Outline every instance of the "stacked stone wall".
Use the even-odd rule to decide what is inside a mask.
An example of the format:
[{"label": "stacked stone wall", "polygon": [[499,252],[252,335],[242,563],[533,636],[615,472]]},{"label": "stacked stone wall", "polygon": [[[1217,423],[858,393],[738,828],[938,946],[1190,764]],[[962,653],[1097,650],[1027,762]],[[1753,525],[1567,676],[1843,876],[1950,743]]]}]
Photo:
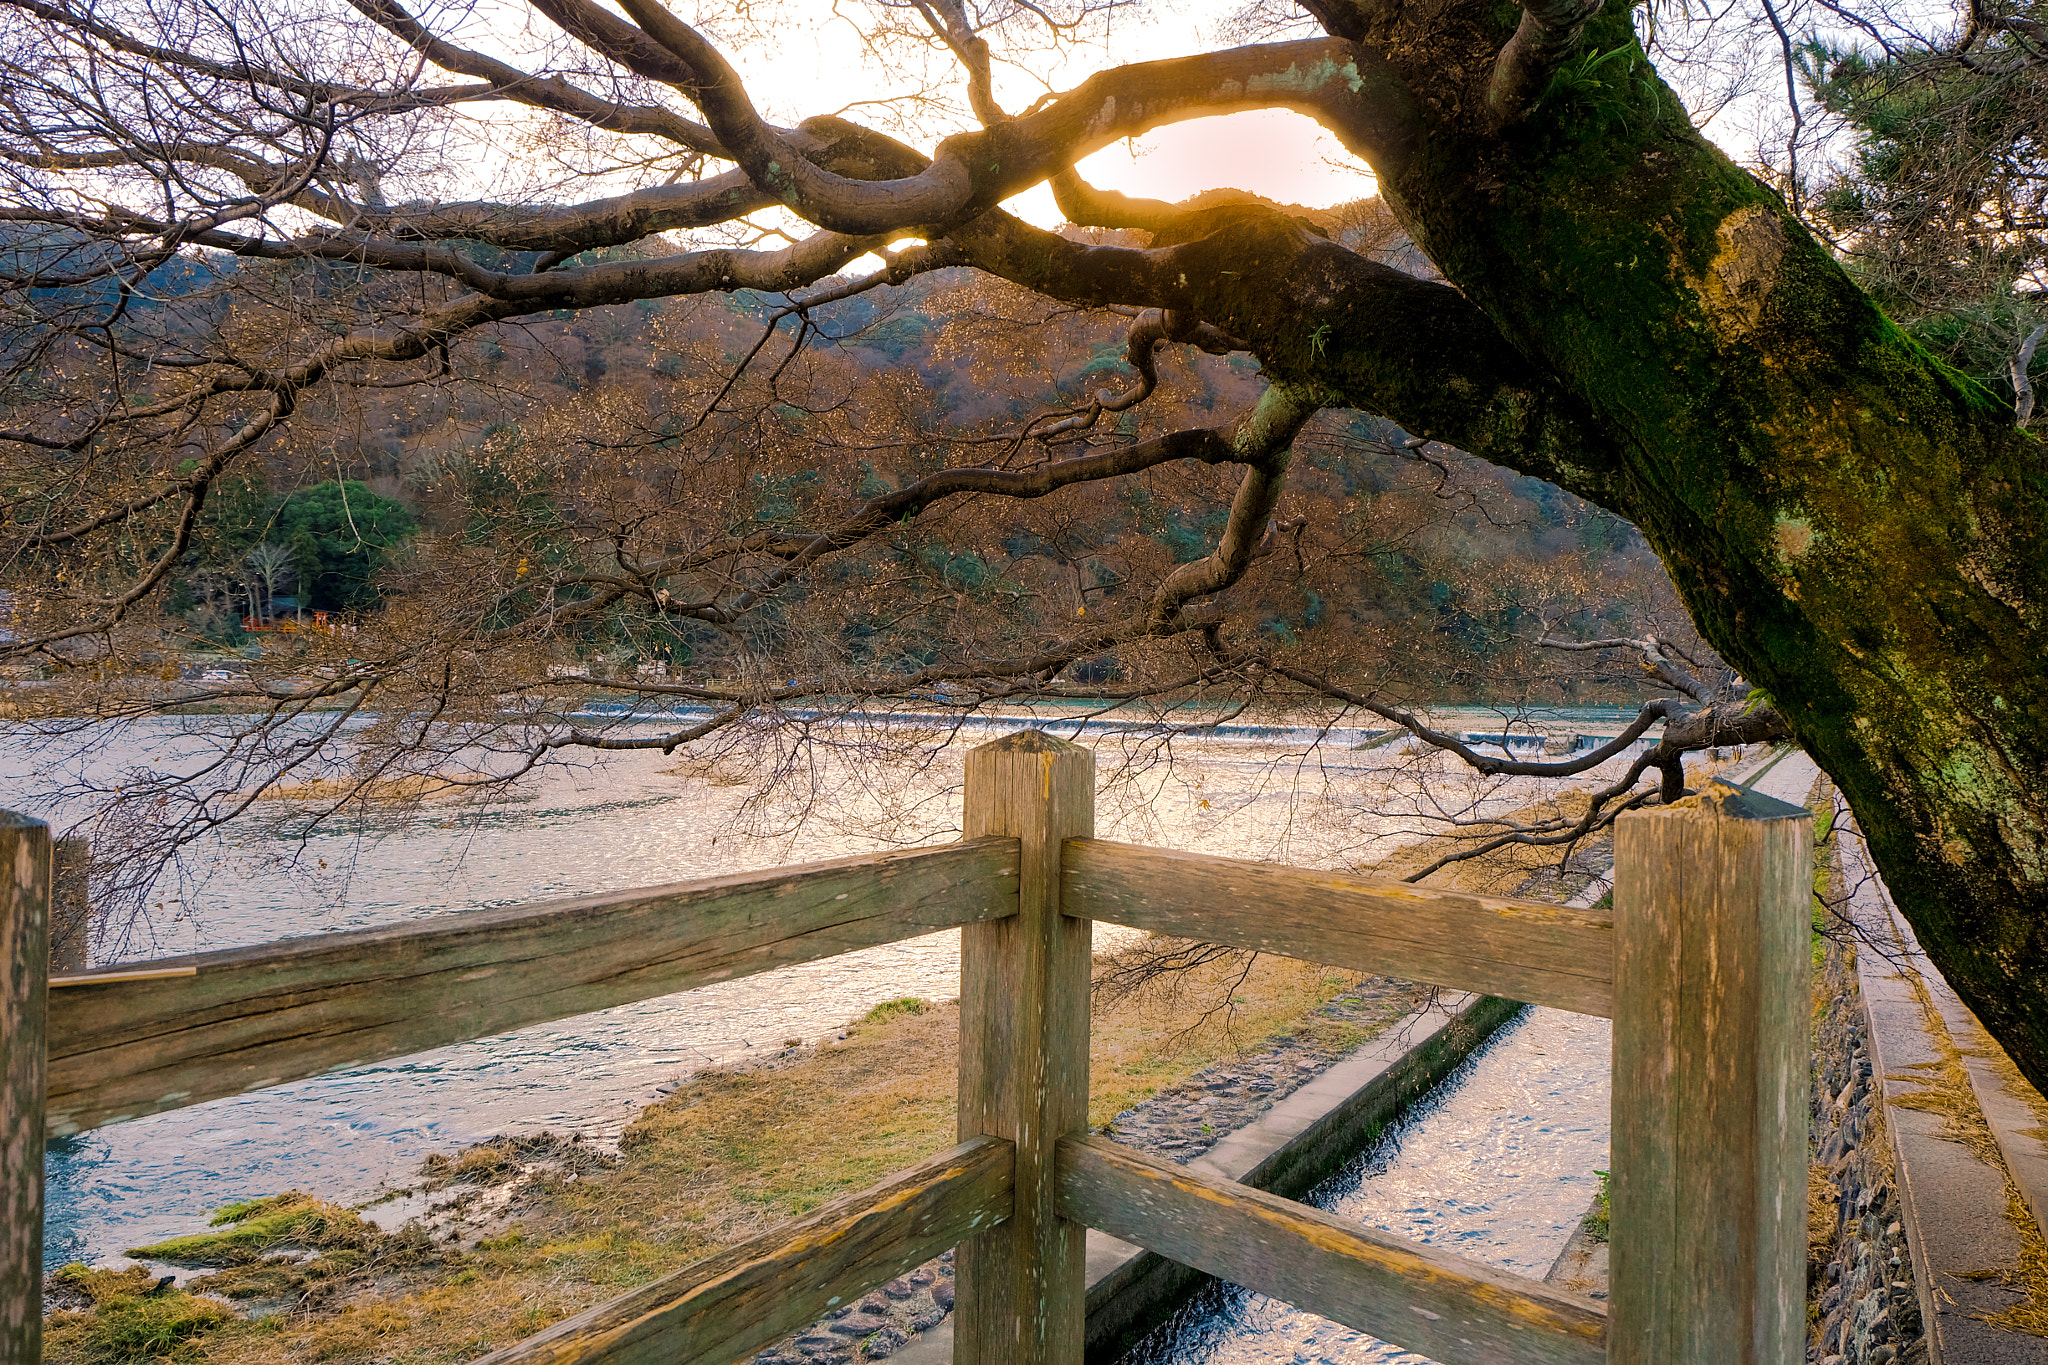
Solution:
[{"label": "stacked stone wall", "polygon": [[1809,1179],[1809,1364],[1818,1365],[1920,1365],[1927,1357],[1911,1254],[1905,1239],[1891,1146],[1878,1087],[1874,1086],[1868,1029],[1854,970],[1855,945],[1830,941],[1827,948],[1824,974],[1817,989],[1810,1124],[1815,1153]]}]

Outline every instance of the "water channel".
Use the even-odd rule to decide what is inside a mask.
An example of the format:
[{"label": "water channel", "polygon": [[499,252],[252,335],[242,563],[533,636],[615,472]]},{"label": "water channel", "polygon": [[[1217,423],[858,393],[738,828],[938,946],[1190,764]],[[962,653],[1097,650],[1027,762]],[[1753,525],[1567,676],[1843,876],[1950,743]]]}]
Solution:
[{"label": "water channel", "polygon": [[[944,933],[96,1130],[49,1146],[46,1257],[50,1264],[115,1257],[126,1247],[192,1230],[223,1203],[298,1187],[345,1199],[406,1182],[424,1156],[503,1132],[549,1128],[612,1135],[648,1101],[691,1071],[829,1031],[887,998],[957,994],[957,934]],[[955,838],[961,756],[979,733],[925,763],[886,764],[867,747],[850,756],[822,755],[761,804],[741,773],[635,752],[538,774],[510,798],[478,810],[449,809],[383,828],[293,829],[289,819],[227,838],[192,879],[166,884],[150,928],[118,956],[143,958],[407,920],[457,910],[597,892]],[[1494,810],[1526,804],[1536,789],[1524,780],[1476,787],[1462,770],[1437,769],[1422,786],[1397,775],[1398,756],[1286,738],[1180,741],[1164,757],[1138,737],[1109,735],[1095,741],[1103,787],[1097,829],[1105,836],[1327,868],[1371,860],[1428,829],[1421,811],[1481,799]],[[180,761],[197,743],[177,722],[156,722],[93,758],[100,764]],[[0,743],[0,783],[12,791],[32,788],[25,751]]]},{"label": "water channel", "polygon": [[[1308,1202],[1346,1219],[1531,1278],[1543,1278],[1585,1212],[1608,1160],[1611,1031],[1606,1020],[1536,1007],[1512,1021],[1349,1166],[1310,1195]],[[1124,1358],[1122,1365],[1408,1365],[1425,1358],[1240,1286],[1218,1284],[1204,1291]]]}]

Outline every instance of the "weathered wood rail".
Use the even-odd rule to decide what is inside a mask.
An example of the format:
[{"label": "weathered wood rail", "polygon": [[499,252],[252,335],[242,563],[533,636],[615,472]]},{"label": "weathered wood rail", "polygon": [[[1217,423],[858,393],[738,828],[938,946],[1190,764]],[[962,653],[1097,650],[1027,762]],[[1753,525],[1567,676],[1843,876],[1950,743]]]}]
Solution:
[{"label": "weathered wood rail", "polygon": [[1011,840],[976,840],[945,847],[820,863],[608,895],[446,915],[403,925],[331,934],[159,961],[151,969],[185,974],[123,980],[94,972],[58,978],[49,1013],[47,1130],[53,1136],[786,966],[1017,913],[1017,845]]},{"label": "weathered wood rail", "polygon": [[[0,1362],[39,1360],[43,1141],[89,1127],[946,928],[963,930],[959,1147],[484,1358],[493,1365],[729,1364],[957,1243],[956,1361],[964,1365],[1077,1365],[1082,1356],[1084,1230],[1091,1226],[1454,1365],[1557,1361],[1561,1365],[1786,1365],[1803,1358],[1807,920],[1811,827],[1806,811],[1733,787],[1622,820],[1611,914],[1093,840],[1093,759],[1086,749],[1026,731],[969,753],[963,841],[954,845],[418,922],[50,978],[51,846],[47,828],[0,811]],[[1086,1135],[1090,922],[1095,919],[1610,1016],[1615,1020],[1612,1301],[1605,1306]]]}]

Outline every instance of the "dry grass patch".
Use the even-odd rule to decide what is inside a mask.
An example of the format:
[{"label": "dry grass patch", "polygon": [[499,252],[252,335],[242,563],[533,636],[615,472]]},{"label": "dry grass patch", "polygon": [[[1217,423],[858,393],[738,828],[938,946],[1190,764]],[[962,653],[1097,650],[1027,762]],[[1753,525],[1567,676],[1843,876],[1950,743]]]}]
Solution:
[{"label": "dry grass patch", "polygon": [[[1548,894],[1568,851],[1561,845],[1508,844],[1472,858],[1448,864],[1424,877],[1421,886],[1485,895]],[[1559,819],[1582,820],[1591,801],[1583,791],[1569,790],[1462,831],[1459,842],[1476,843],[1506,832],[1510,827],[1536,825]],[[1405,879],[1449,852],[1450,840],[1432,837],[1395,850],[1371,865],[1358,868],[1360,875],[1390,879]],[[1611,829],[1584,838],[1570,850],[1572,867],[1602,865],[1608,860],[1612,842]]]},{"label": "dry grass patch", "polygon": [[53,1278],[92,1300],[90,1311],[54,1313],[45,1323],[45,1361],[76,1362],[80,1365],[150,1365],[155,1362],[183,1365],[200,1362],[206,1336],[238,1321],[221,1303],[157,1286],[157,1276],[140,1266],[123,1271],[99,1270],[73,1264],[58,1271]]},{"label": "dry grass patch", "polygon": [[[453,1365],[520,1340],[567,1316],[835,1198],[864,1188],[954,1142],[958,1012],[954,1002],[891,1001],[877,1008],[835,1040],[812,1048],[790,1048],[753,1067],[702,1073],[647,1109],[625,1133],[618,1165],[562,1170],[535,1183],[516,1211],[516,1225],[466,1251],[441,1250],[437,1263],[400,1267],[306,1308],[255,1322],[211,1317],[178,1347],[177,1365],[285,1365],[304,1361]],[[1098,1013],[1093,1029],[1090,1120],[1093,1125],[1272,1034],[1336,1026],[1307,1017],[1356,979],[1306,964],[1270,957],[1200,970],[1180,988],[1143,991]],[[524,1156],[502,1140],[435,1163],[440,1180],[486,1178]],[[74,1323],[52,1339],[51,1365],[107,1365],[83,1349],[82,1329]],[[1220,1000],[1229,1006],[1202,1019],[1190,1017]]]},{"label": "dry grass patch", "polygon": [[324,804],[340,801],[373,804],[408,804],[423,800],[458,797],[472,793],[477,783],[439,775],[409,774],[393,777],[369,778],[319,778],[298,783],[268,787],[256,794],[256,800]]},{"label": "dry grass patch", "polygon": [[1368,1032],[1354,1025],[1312,1017],[1315,1010],[1358,980],[1356,974],[1262,954],[1251,963],[1223,958],[1176,977],[1164,978],[1096,1011],[1091,1040],[1090,1127],[1100,1127],[1118,1114],[1208,1066],[1281,1032],[1309,1036],[1330,1047],[1347,1048],[1365,1040]]},{"label": "dry grass patch", "polygon": [[311,1198],[296,1190],[224,1207],[209,1220],[209,1225],[224,1231],[187,1235],[130,1250],[135,1257],[188,1266],[233,1266],[249,1264],[283,1248],[305,1251],[367,1253],[384,1234],[345,1208]]}]

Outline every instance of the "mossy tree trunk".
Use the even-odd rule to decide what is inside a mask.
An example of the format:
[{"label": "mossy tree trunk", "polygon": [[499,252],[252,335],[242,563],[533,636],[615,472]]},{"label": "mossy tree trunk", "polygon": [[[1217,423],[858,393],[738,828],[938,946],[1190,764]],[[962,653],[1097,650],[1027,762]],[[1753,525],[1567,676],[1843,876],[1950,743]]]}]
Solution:
[{"label": "mossy tree trunk", "polygon": [[1025,233],[957,234],[975,263],[1053,294],[1083,300],[1138,297],[1191,311],[1251,343],[1272,376],[1569,489],[1635,522],[1667,565],[1704,636],[1764,692],[1847,796],[1895,895],[1933,959],[2035,1083],[2048,1090],[2048,645],[2040,631],[2048,554],[2043,451],[2004,402],[1926,353],[1883,316],[1773,192],[1704,139],[1644,58],[1622,5],[1595,16],[1533,110],[1502,128],[1485,106],[1488,77],[1522,10],[1477,2],[1426,10],[1312,5],[1332,32],[1354,43],[1345,76],[1373,117],[1318,112],[1377,170],[1382,194],[1453,286],[1427,284],[1361,260],[1292,221],[1246,209],[1170,215],[1101,197],[1095,221],[1154,229],[1151,253],[1057,246]]},{"label": "mossy tree trunk", "polygon": [[[1469,88],[1443,79],[1447,54],[1498,46],[1513,15],[1475,6],[1448,13],[1435,43],[1389,32],[1382,50],[1411,52],[1415,123],[1400,149],[1376,157],[1384,192],[1427,253],[1536,376],[1522,402],[1569,411],[1586,438],[1575,448],[1517,439],[1481,442],[1489,458],[1560,483],[1634,521],[1668,566],[1704,635],[1763,690],[1847,796],[1895,895],[1935,962],[2036,1083],[2048,1089],[2048,655],[2041,627],[2048,556],[2043,453],[2003,402],[1932,358],[1882,315],[1771,192],[1698,135],[1675,98],[1641,60],[1625,11],[1610,6],[1530,117],[1498,134],[1475,127]],[[1433,436],[1431,411],[1389,413]]]}]

